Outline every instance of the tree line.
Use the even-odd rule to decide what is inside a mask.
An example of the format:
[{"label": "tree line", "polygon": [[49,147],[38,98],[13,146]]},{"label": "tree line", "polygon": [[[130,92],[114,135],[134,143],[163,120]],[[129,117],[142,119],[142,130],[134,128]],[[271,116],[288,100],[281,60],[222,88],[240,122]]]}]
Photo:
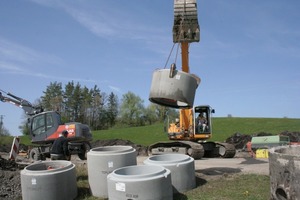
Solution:
[{"label": "tree line", "polygon": [[[63,86],[61,82],[52,82],[48,85],[40,98],[35,102],[35,106],[40,106],[46,111],[56,111],[60,113],[64,123],[69,122],[79,122],[88,125],[91,130],[99,130],[108,129],[114,127],[126,127],[150,125],[154,123],[165,121],[166,112],[174,116],[177,115],[177,110],[151,103],[147,106],[144,105],[144,101],[137,95],[130,91],[122,95],[121,100],[116,94],[112,92],[108,94],[101,91],[99,87],[96,85],[92,88],[88,88],[72,81]],[[23,134],[28,134],[28,130],[25,126],[21,126]]]}]

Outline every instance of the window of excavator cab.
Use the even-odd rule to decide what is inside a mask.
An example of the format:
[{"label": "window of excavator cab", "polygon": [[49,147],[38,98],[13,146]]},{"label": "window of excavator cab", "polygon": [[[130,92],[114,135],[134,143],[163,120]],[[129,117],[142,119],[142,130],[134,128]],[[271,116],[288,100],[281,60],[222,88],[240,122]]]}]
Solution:
[{"label": "window of excavator cab", "polygon": [[195,110],[196,117],[195,124],[196,122],[195,132],[199,134],[203,133],[205,134],[210,133],[210,123],[209,110],[206,108],[203,108]]},{"label": "window of excavator cab", "polygon": [[35,117],[32,122],[32,131],[33,135],[39,135],[45,132],[49,129],[53,127],[54,125],[53,121],[53,117],[52,117],[51,113],[45,113],[47,114],[42,114]]},{"label": "window of excavator cab", "polygon": [[47,113],[46,116],[46,122],[47,130],[53,127],[54,126],[53,119],[51,113]]},{"label": "window of excavator cab", "polygon": [[39,115],[33,118],[32,121],[32,134],[35,135],[39,135],[43,133],[43,131],[44,133],[46,129],[45,128],[45,118],[44,114],[40,115]]},{"label": "window of excavator cab", "polygon": [[58,125],[62,125],[61,117],[59,113],[56,113],[56,117],[55,115],[57,123]]}]

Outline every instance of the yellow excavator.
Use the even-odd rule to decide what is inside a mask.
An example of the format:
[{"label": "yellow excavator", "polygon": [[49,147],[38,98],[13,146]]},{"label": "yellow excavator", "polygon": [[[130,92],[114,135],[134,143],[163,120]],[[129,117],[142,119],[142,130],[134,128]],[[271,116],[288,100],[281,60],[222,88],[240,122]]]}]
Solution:
[{"label": "yellow excavator", "polygon": [[[187,104],[177,103],[178,101],[168,98],[170,95],[165,92],[160,92],[158,96],[153,97],[151,93],[149,100],[154,103],[175,108],[181,108],[179,111],[179,118],[174,119],[170,119],[167,116],[167,134],[170,141],[162,142],[158,142],[149,146],[149,154],[180,153],[187,154],[196,159],[199,159],[203,157],[216,157],[220,156],[226,158],[230,158],[234,157],[236,151],[234,145],[226,143],[210,142],[206,141],[212,137],[212,127],[211,114],[215,112],[209,105],[193,106],[186,106]],[[200,30],[198,22],[197,9],[197,5],[196,0],[174,0],[174,15],[173,40],[174,44],[178,43],[181,48],[182,72],[190,74],[189,65],[189,46],[191,42],[200,42]],[[176,70],[176,65],[172,63],[169,78]],[[174,91],[179,91],[176,87],[171,89]],[[171,82],[172,87],[177,83]],[[198,83],[200,83],[200,79],[196,78]],[[167,80],[162,83],[166,84]],[[164,85],[159,86],[155,85],[156,87],[160,87]],[[182,98],[184,102],[186,98]],[[187,87],[188,91],[191,88]],[[152,83],[153,85],[158,83]],[[178,93],[176,94],[178,98]]]}]

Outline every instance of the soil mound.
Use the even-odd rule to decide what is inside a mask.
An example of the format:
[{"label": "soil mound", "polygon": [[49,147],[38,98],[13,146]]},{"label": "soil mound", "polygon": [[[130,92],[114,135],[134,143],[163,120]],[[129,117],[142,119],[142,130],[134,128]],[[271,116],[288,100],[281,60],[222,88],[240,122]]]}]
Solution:
[{"label": "soil mound", "polygon": [[225,142],[228,143],[232,144],[234,145],[236,149],[244,149],[247,143],[247,142],[251,141],[252,136],[244,134],[238,133],[236,133],[231,136],[232,137],[227,138]]},{"label": "soil mound", "polygon": [[300,132],[292,132],[284,131],[286,132],[282,132],[281,135],[285,136],[289,136],[290,140],[290,142],[299,143],[300,141]]},{"label": "soil mound", "polygon": [[[236,133],[226,139],[226,142],[234,145],[236,149],[244,149],[246,146],[247,142],[251,141],[252,137],[257,136],[271,136],[275,134],[263,132],[258,132],[260,133],[255,133],[251,135],[247,134]],[[281,133],[278,135],[289,136],[290,140],[290,142],[299,143],[300,143],[300,132],[292,132],[286,131]]]},{"label": "soil mound", "polygon": [[3,158],[0,155],[0,177],[1,181],[0,186],[0,199],[22,199],[21,186],[20,172],[17,165],[14,161],[7,160]]}]

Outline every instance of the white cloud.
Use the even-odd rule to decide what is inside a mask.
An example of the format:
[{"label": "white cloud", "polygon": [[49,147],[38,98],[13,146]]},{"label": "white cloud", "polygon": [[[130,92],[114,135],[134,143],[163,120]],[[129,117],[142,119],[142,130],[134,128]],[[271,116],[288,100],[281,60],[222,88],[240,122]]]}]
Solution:
[{"label": "white cloud", "polygon": [[24,69],[20,67],[19,66],[9,62],[3,61],[0,60],[0,73],[3,70],[10,73],[19,73],[24,72]]},{"label": "white cloud", "polygon": [[0,37],[0,58],[2,61],[9,61],[15,63],[19,63],[19,66],[27,66],[32,67],[36,66],[37,63],[45,62],[55,64],[61,64],[63,63],[62,59],[56,56],[51,55],[42,53],[30,48],[13,42],[6,39]]},{"label": "white cloud", "polygon": [[[61,66],[63,63],[62,59],[58,58],[58,57],[38,52],[30,48],[23,46],[2,38],[0,38],[0,73],[5,74],[16,74],[35,77],[39,78],[55,80],[63,80],[68,81],[72,80],[80,82],[90,82],[95,83],[95,80],[84,79],[75,77],[71,77],[52,75],[45,73],[47,70],[45,67],[41,68],[41,66],[47,66],[50,62],[51,66]],[[43,73],[37,71],[41,69],[43,72]]]},{"label": "white cloud", "polygon": [[38,60],[40,56],[38,53],[33,50],[9,41],[2,38],[0,38],[0,58],[3,60],[10,60],[17,61],[23,63],[29,64],[34,62],[34,60]]},{"label": "white cloud", "polygon": [[117,34],[117,29],[111,21],[106,20],[100,15],[97,16],[82,9],[74,7],[72,7],[68,5],[69,6],[64,6],[64,10],[73,18],[77,21],[83,26],[96,35],[101,37],[105,37],[115,35]]},{"label": "white cloud", "polygon": [[108,87],[113,91],[120,93],[121,93],[121,89],[120,88],[115,86],[109,85]]}]

